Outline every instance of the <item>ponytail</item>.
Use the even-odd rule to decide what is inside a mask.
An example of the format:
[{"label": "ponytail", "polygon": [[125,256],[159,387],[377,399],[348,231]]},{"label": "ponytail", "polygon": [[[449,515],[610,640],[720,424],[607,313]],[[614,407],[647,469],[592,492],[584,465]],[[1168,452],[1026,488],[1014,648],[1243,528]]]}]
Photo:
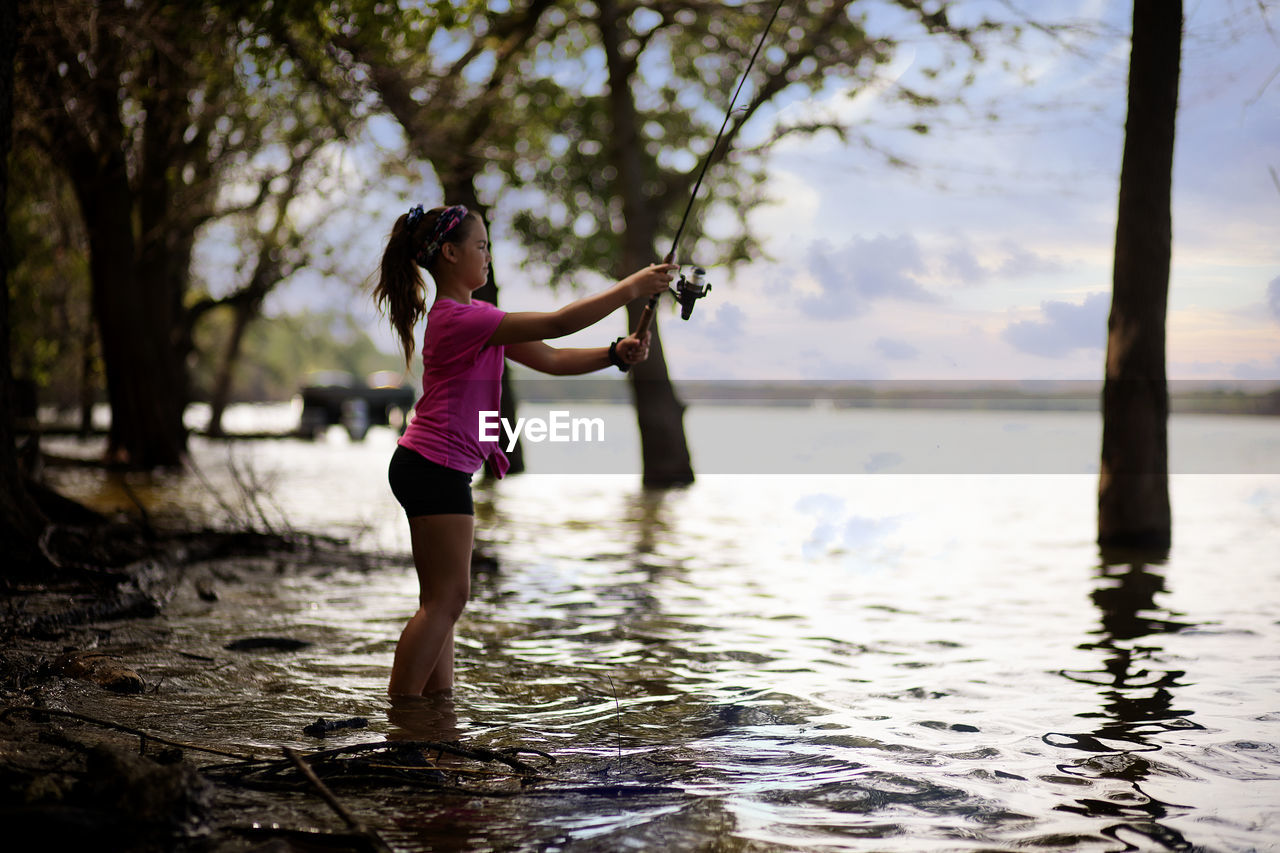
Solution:
[{"label": "ponytail", "polygon": [[415,347],[414,328],[426,311],[424,292],[425,284],[414,258],[421,241],[415,238],[415,231],[424,228],[420,221],[415,224],[417,228],[408,227],[409,214],[402,214],[396,221],[381,260],[379,280],[373,291],[374,304],[388,317],[401,342],[407,366],[411,364]]},{"label": "ponytail", "polygon": [[419,267],[430,269],[438,256],[439,245],[444,242],[457,244],[464,238],[469,226],[463,228],[463,221],[469,219],[480,221],[478,214],[460,206],[440,207],[424,212],[420,204],[397,218],[382,257],[378,282],[373,291],[374,302],[388,317],[401,342],[408,367],[411,363],[415,347],[414,330],[418,322],[426,312],[425,283]]}]

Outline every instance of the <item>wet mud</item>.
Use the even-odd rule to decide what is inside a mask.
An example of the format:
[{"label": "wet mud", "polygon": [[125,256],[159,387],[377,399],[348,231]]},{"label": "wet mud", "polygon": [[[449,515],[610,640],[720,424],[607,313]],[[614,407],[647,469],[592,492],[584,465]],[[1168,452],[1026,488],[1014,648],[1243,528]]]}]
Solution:
[{"label": "wet mud", "polygon": [[[213,657],[163,648],[161,614],[178,594],[215,602],[217,586],[261,583],[265,571],[275,577],[295,571],[312,571],[338,560],[345,566],[361,560],[337,543],[304,536],[204,530],[162,534],[125,521],[109,522],[86,512],[71,524],[58,525],[40,545],[51,564],[37,569],[9,566],[0,585],[0,802],[8,849],[162,850],[227,851],[286,849],[379,849],[370,834],[344,832],[325,803],[263,793],[217,770],[229,761],[258,759],[166,739],[155,732],[68,709],[90,707],[107,694],[136,696],[140,715],[165,711],[166,694],[141,674],[160,657],[180,657],[194,667],[214,665]],[[250,654],[297,647],[298,641],[248,638],[236,647]]]}]

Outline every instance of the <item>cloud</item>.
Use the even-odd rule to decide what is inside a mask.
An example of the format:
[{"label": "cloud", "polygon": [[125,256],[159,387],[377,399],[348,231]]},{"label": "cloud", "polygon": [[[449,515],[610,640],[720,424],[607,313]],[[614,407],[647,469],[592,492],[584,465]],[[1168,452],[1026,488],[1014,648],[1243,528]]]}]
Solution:
[{"label": "cloud", "polygon": [[716,307],[714,315],[710,322],[705,324],[700,332],[721,351],[732,351],[740,346],[743,339],[745,312],[735,304],[722,303]]},{"label": "cloud", "polygon": [[964,285],[977,285],[994,278],[1005,279],[1019,279],[1041,274],[1057,272],[1063,268],[1061,262],[1054,258],[1040,255],[1009,241],[1005,241],[999,246],[1006,256],[997,262],[983,263],[968,246],[960,245],[942,254],[941,269],[944,275],[957,279]]},{"label": "cloud", "polygon": [[913,275],[924,272],[925,266],[918,243],[909,234],[896,237],[854,238],[840,248],[834,248],[824,241],[815,242],[810,248],[808,262],[809,270],[821,291],[817,295],[803,294],[795,302],[805,315],[814,319],[845,319],[865,313],[874,299],[891,298],[923,302],[936,302],[937,296],[920,285]]},{"label": "cloud", "polygon": [[1002,338],[1017,349],[1030,354],[1053,358],[1065,357],[1078,349],[1102,349],[1105,345],[1109,297],[1107,291],[1087,295],[1083,303],[1079,305],[1060,301],[1048,301],[1040,303],[1043,320],[1013,322],[1002,332]]},{"label": "cloud", "polygon": [[964,285],[972,285],[981,283],[990,277],[990,271],[985,267],[981,263],[967,247],[958,247],[944,254],[943,259],[943,270],[946,275],[958,278]]},{"label": "cloud", "polygon": [[1251,380],[1273,380],[1280,379],[1280,356],[1269,363],[1255,359],[1248,362],[1233,365],[1231,369],[1231,375],[1235,378]]},{"label": "cloud", "polygon": [[1280,275],[1269,283],[1267,290],[1267,298],[1273,318],[1280,323]]},{"label": "cloud", "polygon": [[1039,274],[1057,272],[1063,268],[1063,264],[1055,258],[1043,256],[1007,241],[1001,247],[1009,254],[995,271],[996,275],[1003,278],[1020,278]]},{"label": "cloud", "polygon": [[908,342],[882,337],[876,340],[873,345],[874,349],[887,359],[896,360],[912,360],[916,358],[920,351]]}]

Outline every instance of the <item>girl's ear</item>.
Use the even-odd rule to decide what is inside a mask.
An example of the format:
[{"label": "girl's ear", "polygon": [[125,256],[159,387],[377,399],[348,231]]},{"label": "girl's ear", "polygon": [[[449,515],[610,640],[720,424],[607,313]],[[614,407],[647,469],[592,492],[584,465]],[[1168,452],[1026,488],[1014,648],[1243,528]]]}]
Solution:
[{"label": "girl's ear", "polygon": [[458,250],[456,244],[445,242],[440,245],[440,256],[451,263],[458,260],[457,254]]}]

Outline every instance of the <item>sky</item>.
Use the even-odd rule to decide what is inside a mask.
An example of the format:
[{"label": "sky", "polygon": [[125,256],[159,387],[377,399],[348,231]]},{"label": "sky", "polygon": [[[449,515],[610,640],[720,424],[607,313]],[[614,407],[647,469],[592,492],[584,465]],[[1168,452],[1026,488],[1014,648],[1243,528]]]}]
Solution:
[{"label": "sky", "polygon": [[[864,147],[846,145],[832,134],[786,139],[766,160],[770,203],[752,213],[751,226],[763,239],[763,256],[732,270],[707,267],[713,290],[686,323],[668,302],[659,317],[670,374],[677,379],[887,379],[974,380],[1095,379],[1102,375],[1126,100],[1130,3],[1110,0],[1073,0],[1052,5],[1060,20],[1090,21],[1094,32],[1053,39],[1030,33],[1017,49],[995,48],[964,96],[979,111],[994,104],[1001,117],[993,122],[949,111],[923,135],[891,129],[912,119],[891,97],[896,85],[919,86],[934,57],[929,40],[906,44],[876,84],[852,99],[838,80],[819,95],[752,118],[755,139],[785,122],[832,114],[847,119],[908,161],[908,168],[892,168]],[[1280,379],[1280,177],[1280,90],[1280,3],[1266,13],[1252,0],[1187,0],[1173,184],[1174,245],[1168,315],[1168,371],[1171,379]],[[494,264],[505,310],[551,310],[572,296],[549,291],[542,271],[522,265],[523,253],[504,226],[502,202],[492,230]],[[351,281],[305,276],[272,299],[267,308],[284,311],[323,297],[352,311],[389,352],[396,341]],[[373,271],[386,233],[400,210],[381,202],[385,220],[349,248]],[[431,202],[439,193],[426,167],[381,193]],[[568,346],[599,346],[625,332],[620,315],[560,342]],[[694,209],[711,230],[727,227],[724,211]],[[973,15],[998,4],[974,0],[956,13]]]}]

